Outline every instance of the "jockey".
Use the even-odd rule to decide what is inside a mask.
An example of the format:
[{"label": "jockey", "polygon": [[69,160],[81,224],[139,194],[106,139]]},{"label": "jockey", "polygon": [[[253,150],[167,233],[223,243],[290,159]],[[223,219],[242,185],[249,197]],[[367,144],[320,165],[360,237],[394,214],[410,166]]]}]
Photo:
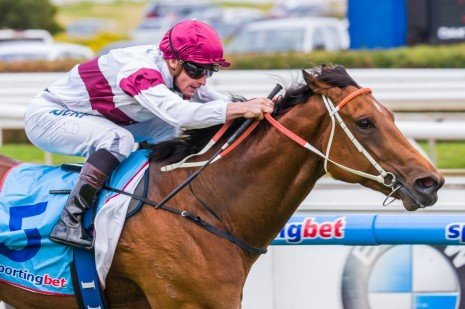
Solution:
[{"label": "jockey", "polygon": [[92,206],[97,194],[116,167],[133,151],[137,142],[145,141],[158,143],[178,136],[182,129],[194,129],[216,125],[238,117],[263,119],[263,113],[273,111],[273,101],[261,97],[245,102],[232,103],[230,98],[215,91],[206,85],[207,79],[221,67],[226,67],[230,65],[223,57],[223,50],[220,38],[214,29],[205,23],[195,20],[187,20],[177,24],[167,31],[158,47],[150,45],[116,49],[95,59],[79,64],[35,97],[27,109],[25,116],[25,128],[27,136],[33,144],[49,152],[83,156],[87,158],[75,187],[70,194],[60,218],[50,234],[50,240],[64,244],[92,249],[93,240],[85,231],[81,223],[84,211]]}]

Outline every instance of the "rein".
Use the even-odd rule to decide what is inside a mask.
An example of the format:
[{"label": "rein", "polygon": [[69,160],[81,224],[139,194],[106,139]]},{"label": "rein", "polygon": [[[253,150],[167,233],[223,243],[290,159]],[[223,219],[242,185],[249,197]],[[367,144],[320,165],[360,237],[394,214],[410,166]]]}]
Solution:
[{"label": "rein", "polygon": [[[328,143],[327,149],[325,154],[291,131],[282,125],[269,114],[265,114],[265,118],[272,126],[298,144],[321,157],[324,158],[324,170],[332,177],[331,173],[328,170],[328,161],[342,169],[351,173],[377,182],[393,190],[382,204],[386,206],[395,200],[387,201],[401,186],[394,187],[397,182],[395,175],[384,170],[360,143],[350,131],[340,115],[339,112],[344,106],[360,95],[367,94],[371,94],[372,90],[369,88],[361,88],[346,96],[336,107],[328,97],[322,96],[322,97],[331,119],[332,124],[330,136]],[[356,170],[334,161],[329,158],[335,132],[336,120],[340,126],[359,152],[361,152],[378,172],[378,175],[369,174],[362,171]],[[225,132],[229,124],[225,124],[212,139],[202,151],[197,154],[191,155],[179,162],[162,168],[163,172],[177,168],[204,166],[208,161],[185,163],[187,159],[205,152],[213,146],[212,142],[215,138],[219,139]],[[259,123],[257,119],[241,136],[241,137],[215,157],[208,164],[215,162],[229,153],[253,131]]]},{"label": "rein", "polygon": [[[395,186],[397,182],[395,175],[393,173],[385,171],[359,142],[348,128],[339,113],[340,109],[350,102],[359,95],[372,93],[371,88],[361,88],[345,97],[336,107],[329,98],[322,96],[325,105],[331,118],[332,125],[326,153],[324,154],[306,141],[295,134],[275,120],[271,115],[267,114],[265,115],[265,119],[273,126],[288,137],[306,149],[316,154],[324,159],[324,169],[330,176],[334,178],[328,170],[327,164],[330,162],[342,169],[351,173],[377,182],[392,190],[391,192],[386,198],[383,203],[383,206],[387,206],[393,202],[395,198],[388,201],[392,196],[401,186]],[[362,171],[356,170],[331,160],[329,157],[336,127],[335,122],[336,120],[345,133],[360,153],[362,153],[365,157],[379,173],[378,175],[373,175]]]},{"label": "rein", "polygon": [[[332,122],[331,132],[326,152],[325,154],[275,120],[270,114],[265,114],[265,118],[272,126],[298,144],[321,157],[325,160],[324,165],[325,171],[331,176],[326,164],[330,162],[342,169],[356,175],[376,181],[392,190],[382,205],[389,205],[394,199],[387,204],[388,200],[401,186],[394,187],[397,181],[395,175],[384,170],[373,158],[358,141],[348,128],[339,114],[340,109],[360,95],[371,94],[372,90],[369,88],[361,88],[350,94],[346,97],[335,107],[331,100],[324,96],[322,97]],[[340,126],[355,146],[368,160],[379,173],[379,175],[374,175],[350,168],[334,161],[329,158],[331,148],[336,127],[335,122],[337,120]],[[183,184],[169,194],[159,203],[143,200],[148,204],[176,213],[195,223],[203,228],[236,244],[244,250],[254,253],[265,253],[266,249],[256,248],[233,236],[229,231],[221,230],[211,225],[197,217],[191,215],[186,211],[180,211],[166,206],[165,203],[171,198],[185,185],[191,181],[194,177],[189,177]],[[221,137],[226,131],[230,124],[224,125],[201,152],[190,156],[175,164],[171,165],[171,169],[164,167],[166,171],[181,167],[202,166],[196,175],[208,165],[218,160],[234,149],[238,145],[257,127],[260,121],[256,120],[247,126],[244,133],[233,143],[227,142],[210,160],[190,163],[184,163],[187,159],[205,152],[209,150]],[[238,135],[239,131],[244,131],[240,128],[234,135]],[[205,208],[211,213],[210,207]],[[205,203],[200,203],[205,207]],[[219,218],[215,213],[215,217]]]},{"label": "rein", "polygon": [[[330,162],[343,169],[356,175],[376,181],[387,187],[393,189],[383,204],[401,187],[394,188],[397,181],[395,176],[391,173],[384,170],[363,147],[349,130],[339,114],[341,108],[360,95],[365,94],[370,94],[372,91],[368,88],[361,88],[346,97],[335,107],[331,100],[324,96],[322,96],[332,122],[332,126],[326,154],[317,149],[306,141],[285,127],[277,121],[269,114],[265,114],[265,118],[273,127],[301,146],[310,151],[325,159],[324,166],[326,172],[331,175],[327,168],[327,163]],[[182,185],[170,193],[159,203],[137,195],[121,190],[113,188],[105,187],[105,189],[129,196],[137,200],[141,201],[158,209],[162,209],[181,216],[206,230],[235,244],[246,251],[255,254],[264,254],[268,250],[255,247],[236,237],[227,230],[218,228],[211,224],[185,210],[180,210],[166,205],[166,202],[177,193],[181,189],[192,181],[194,177],[189,177]],[[347,167],[330,159],[329,156],[334,135],[336,120],[357,149],[364,155],[379,173],[379,175],[373,175]],[[192,162],[202,166],[202,168],[191,176],[198,175],[203,168],[217,160],[231,151],[254,130],[260,121],[257,120],[240,130],[235,133],[246,131],[240,137],[232,143],[228,142],[214,156],[210,160],[201,162]],[[222,127],[207,145],[198,153],[189,156],[177,163],[164,167],[166,172],[167,171],[180,167],[191,167],[192,165],[186,166],[185,161],[190,158],[207,152],[221,137],[229,127],[230,123]],[[210,208],[202,202],[200,203],[221,222],[219,216]],[[384,179],[388,177],[391,178],[389,182]]]},{"label": "rein", "polygon": [[[376,181],[387,187],[393,189],[382,205],[387,205],[386,202],[401,186],[395,187],[396,182],[396,177],[391,173],[384,170],[364,148],[350,131],[339,114],[340,109],[360,95],[365,94],[371,94],[371,88],[361,88],[345,97],[336,107],[327,97],[323,96],[322,97],[332,122],[331,132],[326,153],[325,154],[291,131],[278,122],[269,114],[264,115],[265,119],[276,129],[301,146],[310,151],[325,159],[324,166],[326,172],[330,175],[326,164],[330,162],[343,169],[356,175]],[[201,162],[193,162],[193,163],[203,166],[158,203],[145,197],[114,188],[104,186],[104,189],[128,196],[152,206],[156,209],[162,209],[181,216],[187,220],[196,224],[202,228],[233,243],[244,250],[254,254],[263,254],[267,252],[267,249],[258,248],[250,245],[241,239],[234,236],[231,232],[226,229],[221,229],[192,214],[185,210],[180,210],[169,206],[165,203],[170,199],[178,192],[192,181],[205,167],[223,157],[243,141],[258,125],[261,121],[248,119],[209,160]],[[335,131],[335,122],[336,120],[357,149],[364,155],[379,173],[379,175],[374,175],[370,174],[350,168],[334,161],[329,158],[331,148]],[[200,152],[191,155],[177,163],[163,167],[162,170],[167,171],[182,167],[189,167],[194,166],[184,162],[190,158],[206,153],[224,134],[232,123],[226,123]],[[221,222],[221,218],[209,207],[203,202],[199,200],[200,204],[210,213]],[[281,88],[276,86],[269,97],[273,97]],[[69,190],[59,190],[53,194],[60,194],[69,193]],[[391,178],[389,182],[384,179],[388,177]]]},{"label": "rein", "polygon": [[[312,152],[325,159],[324,166],[326,172],[330,175],[327,167],[327,163],[330,162],[344,170],[356,175],[376,181],[391,189],[396,182],[396,177],[391,173],[384,170],[364,148],[350,131],[339,114],[339,110],[356,97],[363,94],[369,94],[372,92],[370,88],[361,88],[347,96],[335,107],[329,98],[322,96],[326,107],[331,118],[332,124],[331,132],[326,153],[324,154],[306,141],[298,136],[282,125],[269,115],[270,114],[265,115],[266,120],[273,126],[288,137],[303,147]],[[337,120],[340,126],[358,150],[360,152],[364,155],[379,173],[379,175],[374,175],[356,170],[331,160],[329,157],[335,131],[335,119]],[[384,179],[390,177],[389,181]]]}]

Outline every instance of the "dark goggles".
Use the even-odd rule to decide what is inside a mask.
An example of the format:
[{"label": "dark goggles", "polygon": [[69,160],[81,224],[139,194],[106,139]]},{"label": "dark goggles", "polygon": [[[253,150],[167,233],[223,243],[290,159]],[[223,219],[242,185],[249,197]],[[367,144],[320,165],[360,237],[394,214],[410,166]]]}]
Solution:
[{"label": "dark goggles", "polygon": [[195,79],[199,79],[206,75],[207,77],[211,77],[212,76],[214,72],[218,72],[219,70],[219,66],[217,65],[200,66],[197,64],[190,62],[188,62],[182,61],[182,65],[185,71],[190,78]]}]

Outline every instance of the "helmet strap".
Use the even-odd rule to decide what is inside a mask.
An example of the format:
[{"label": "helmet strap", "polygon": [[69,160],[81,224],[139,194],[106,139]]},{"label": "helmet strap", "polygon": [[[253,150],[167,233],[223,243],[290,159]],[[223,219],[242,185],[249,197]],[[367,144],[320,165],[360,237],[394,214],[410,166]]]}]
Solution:
[{"label": "helmet strap", "polygon": [[175,26],[174,26],[169,30],[169,34],[168,35],[171,52],[175,55],[175,59],[179,60],[176,65],[176,67],[172,67],[168,61],[168,65],[170,69],[170,71],[174,79],[180,74],[183,68],[182,69],[182,64],[183,60],[180,59],[180,57],[179,53],[174,47],[172,40],[172,32]]}]

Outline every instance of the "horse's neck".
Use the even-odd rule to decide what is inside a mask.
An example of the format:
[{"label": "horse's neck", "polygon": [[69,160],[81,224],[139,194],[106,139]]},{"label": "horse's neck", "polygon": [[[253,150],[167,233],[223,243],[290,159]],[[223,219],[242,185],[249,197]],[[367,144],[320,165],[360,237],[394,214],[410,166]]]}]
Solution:
[{"label": "horse's neck", "polygon": [[[248,140],[226,158],[219,161],[206,170],[202,176],[203,180],[193,185],[196,190],[207,203],[219,211],[235,235],[258,247],[264,247],[276,236],[279,231],[313,187],[316,182],[324,173],[321,160],[273,128],[269,128],[264,132],[260,132]],[[281,118],[281,123],[314,145],[320,147],[321,135],[317,132],[325,126],[321,124],[322,110],[310,109],[309,104],[305,106],[298,105]]]}]

